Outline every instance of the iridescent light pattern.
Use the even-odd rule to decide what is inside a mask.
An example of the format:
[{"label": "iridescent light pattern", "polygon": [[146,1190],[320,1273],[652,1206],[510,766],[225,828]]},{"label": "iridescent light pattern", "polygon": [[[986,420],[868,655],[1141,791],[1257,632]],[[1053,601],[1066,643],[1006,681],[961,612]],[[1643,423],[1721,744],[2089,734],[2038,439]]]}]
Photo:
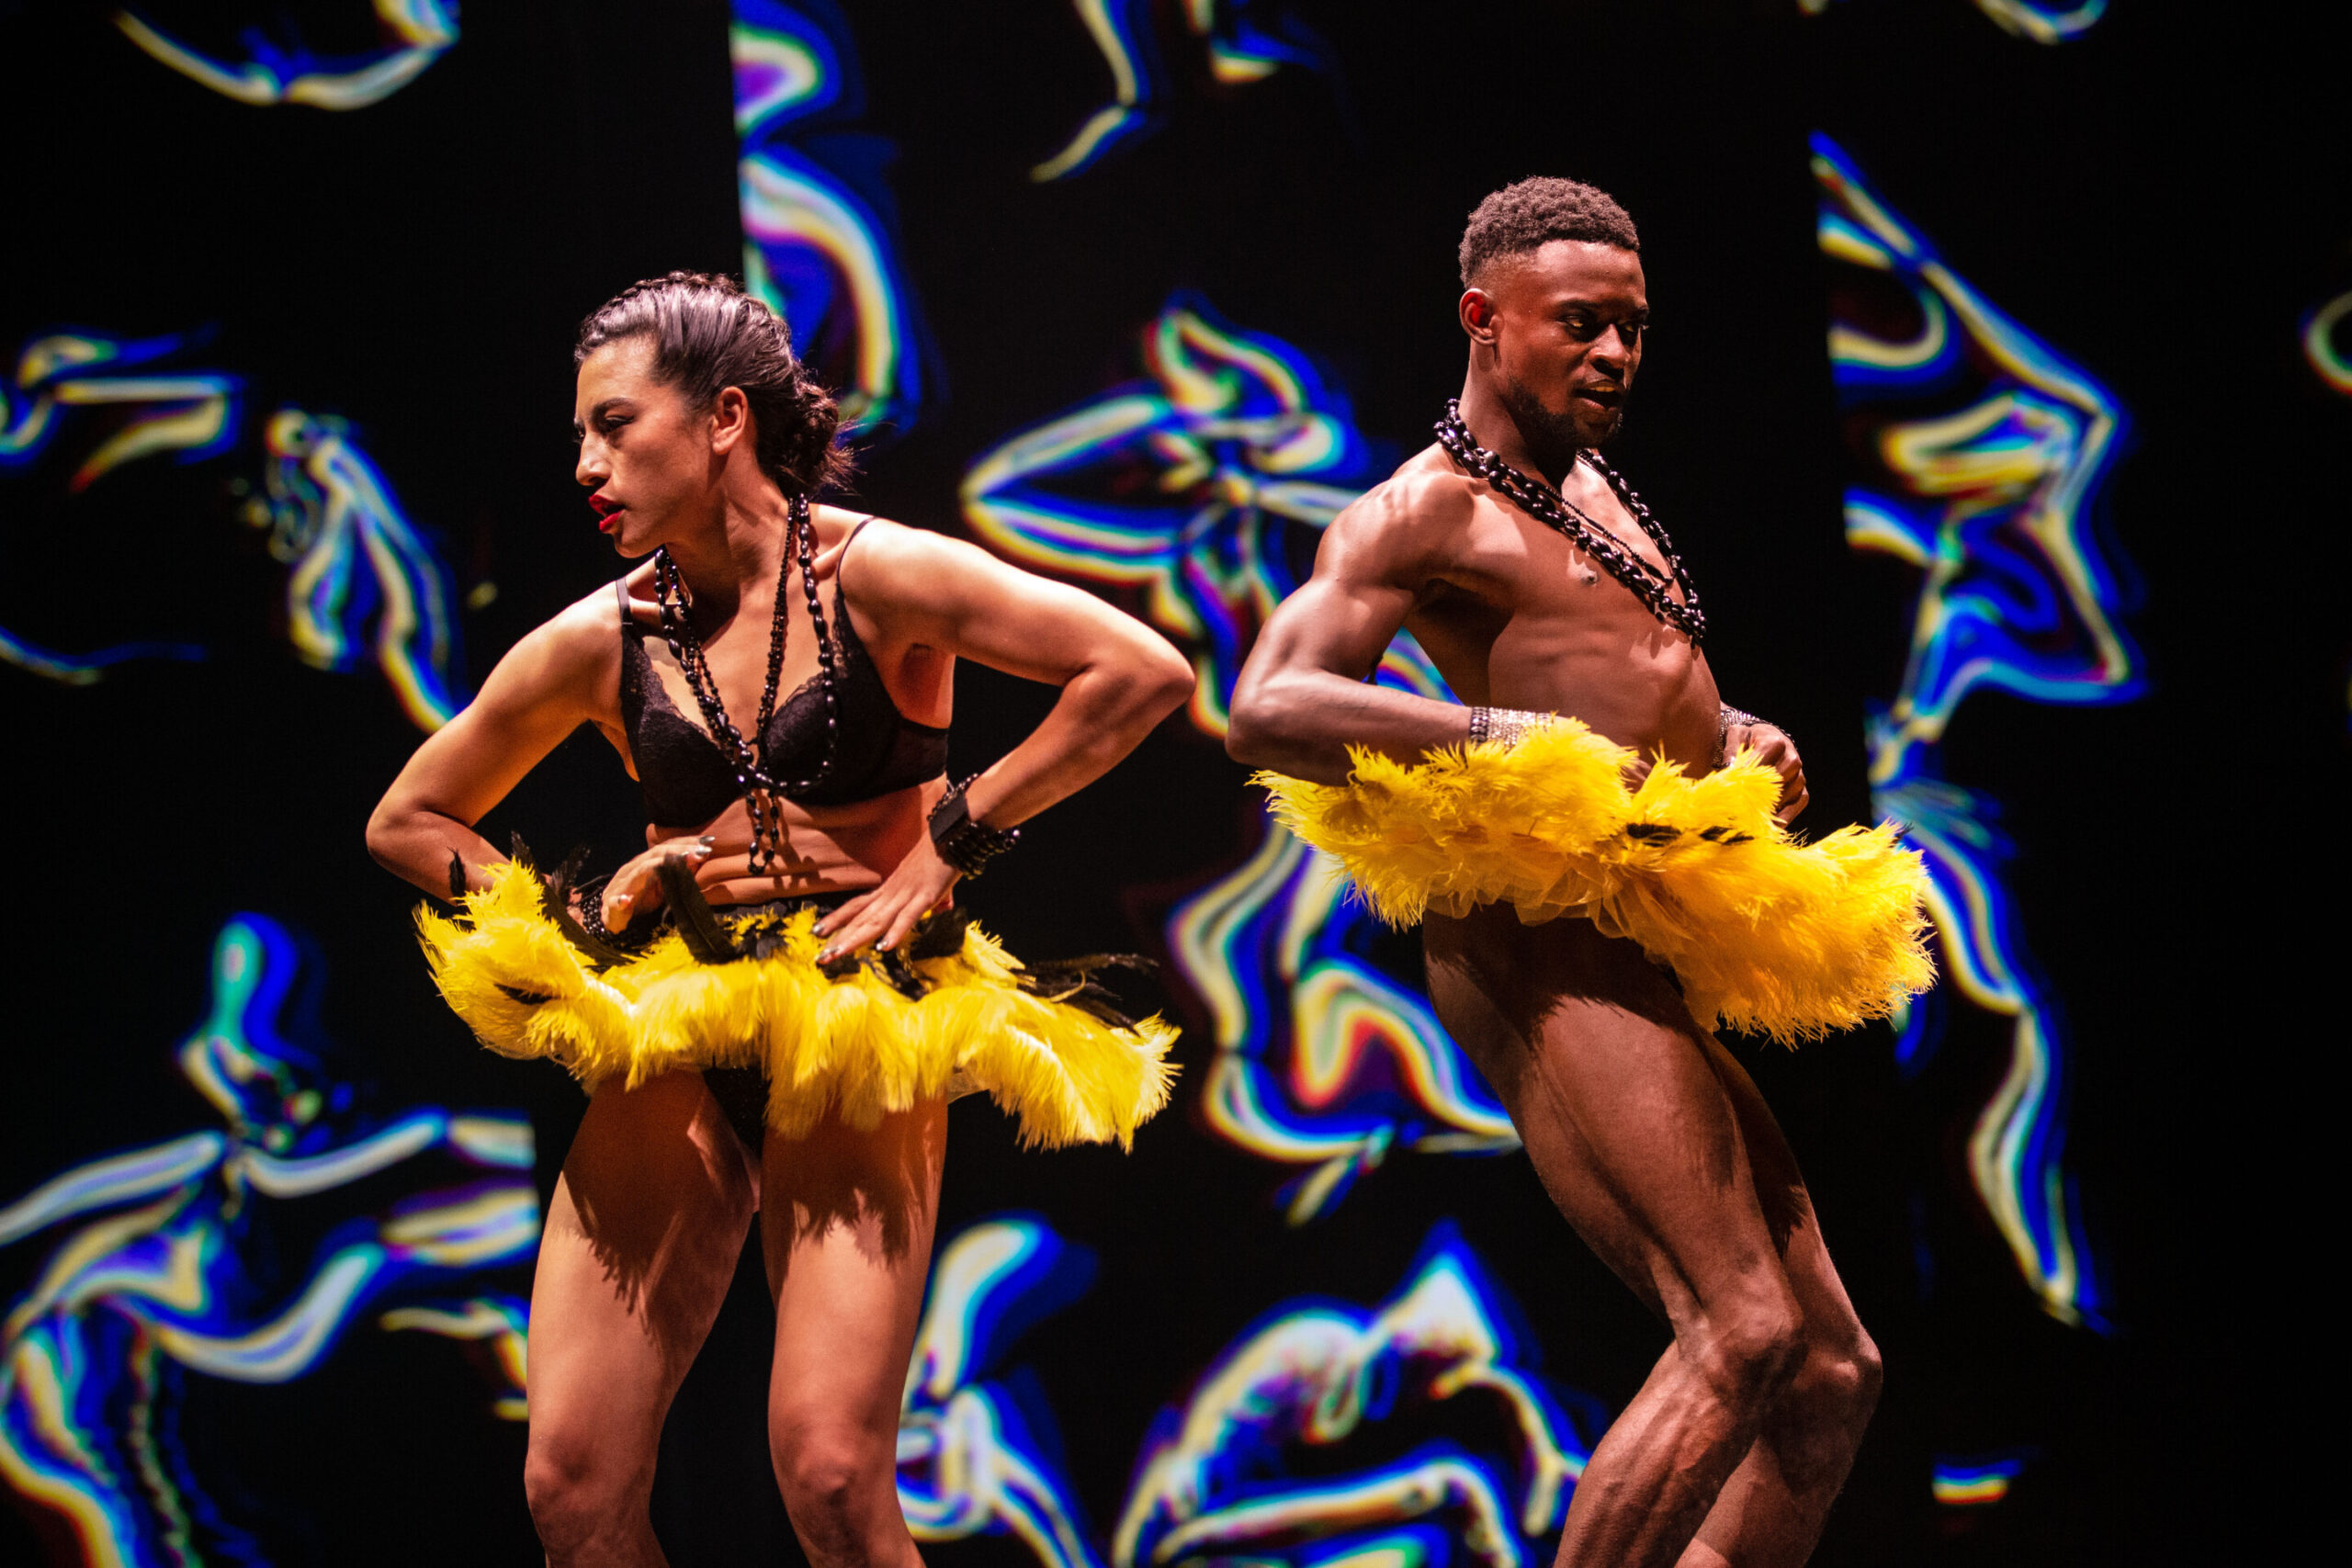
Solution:
[{"label": "iridescent light pattern", "polygon": [[[1360,493],[1374,467],[1343,397],[1295,347],[1221,323],[1204,300],[1179,294],[1143,333],[1142,360],[1148,376],[1018,434],[978,458],[962,486],[966,519],[981,541],[1023,564],[1140,599],[1139,609],[1189,649],[1198,678],[1189,716],[1206,734],[1223,735],[1237,672],[1264,619],[1296,586],[1322,528]],[[1261,1157],[1311,1168],[1284,1193],[1289,1218],[1299,1224],[1329,1211],[1354,1179],[1398,1146],[1431,1153],[1499,1152],[1519,1146],[1508,1119],[1438,1025],[1425,999],[1367,961],[1379,928],[1288,831],[1270,824],[1255,856],[1172,912],[1168,939],[1179,967],[1212,1010],[1218,1046],[1203,1101],[1212,1128]],[[1384,684],[1450,701],[1444,683],[1409,636],[1397,637],[1375,676]]]},{"label": "iridescent light pattern", "polygon": [[730,33],[747,285],[790,323],[797,350],[838,392],[847,428],[908,427],[926,396],[912,299],[892,241],[878,169],[890,154],[885,141],[820,128],[855,118],[862,110],[862,90],[854,42],[841,12],[819,0],[733,0]]},{"label": "iridescent light pattern", "polygon": [[927,1303],[906,1385],[898,1444],[899,1494],[910,1529],[918,1540],[936,1541],[1009,1532],[1022,1541],[1046,1568],[1100,1568],[1069,1487],[1002,1384],[982,1381],[998,1365],[1011,1338],[1084,1290],[1091,1262],[1038,1219],[1011,1216],[975,1224],[941,1249],[933,1268]]},{"label": "iridescent light pattern", "polygon": [[[1082,173],[1110,153],[1157,129],[1167,73],[1159,56],[1151,0],[1070,0],[1102,58],[1112,80],[1112,100],[1089,117],[1061,149],[1031,169],[1031,178],[1042,184]],[[1219,84],[1238,85],[1263,80],[1285,63],[1325,69],[1324,49],[1293,17],[1263,0],[1184,0],[1180,11],[1187,31],[1204,46],[1210,74]]]},{"label": "iridescent light pattern", "polygon": [[[187,347],[186,337],[129,340],[80,332],[59,332],[32,340],[22,349],[8,384],[0,384],[0,471],[26,468],[51,448],[71,421],[96,418],[107,429],[66,480],[68,491],[79,494],[106,474],[133,460],[172,452],[186,462],[219,454],[234,441],[240,382],[225,373],[169,371],[156,364]],[[77,654],[44,648],[0,626],[0,661],[66,685],[95,683],[111,665],[146,658],[201,658],[200,648],[143,641]]]},{"label": "iridescent light pattern", "polygon": [[[1242,1336],[1204,1374],[1187,1401],[1156,1421],[1112,1543],[1115,1568],[1238,1559],[1266,1565],[1445,1562],[1449,1542],[1487,1568],[1520,1568],[1532,1543],[1558,1529],[1589,1455],[1558,1395],[1532,1368],[1526,1345],[1508,1328],[1513,1308],[1455,1229],[1442,1224],[1430,1235],[1404,1286],[1372,1311],[1332,1301],[1287,1303]],[[1442,1420],[1444,1433],[1401,1453],[1383,1440],[1385,1422],[1407,1416],[1419,1432]]]},{"label": "iridescent light pattern", "polygon": [[352,110],[377,104],[413,81],[458,39],[457,6],[439,0],[374,0],[373,8],[383,47],[371,54],[352,59],[327,59],[299,44],[278,44],[255,28],[241,35],[249,55],[240,62],[219,58],[175,39],[129,7],[115,14],[117,27],[147,54],[199,84],[238,102],[258,107],[295,103],[327,110]]},{"label": "iridescent light pattern", "polygon": [[2338,328],[2352,312],[2352,290],[2328,300],[2304,317],[2301,343],[2306,360],[2325,386],[2338,393],[2352,397],[2352,360],[2337,344]]},{"label": "iridescent light pattern", "polygon": [[[482,1270],[523,1263],[535,1252],[539,1220],[529,1123],[520,1117],[418,1110],[358,1133],[350,1088],[327,1079],[321,1061],[282,1032],[298,956],[291,932],[265,918],[245,914],[230,920],[214,946],[210,1011],[176,1054],[181,1071],[227,1124],[66,1169],[0,1211],[0,1247],[67,1226],[0,1325],[0,1477],[63,1528],[91,1563],[187,1564],[246,1540],[207,1495],[176,1437],[174,1406],[187,1373],[240,1382],[281,1382],[316,1371],[362,1314],[398,1299],[463,1287]],[[283,1258],[270,1222],[283,1204],[324,1198],[429,1153],[461,1169],[454,1185],[413,1184],[405,1197],[333,1219],[306,1258]],[[302,1210],[303,1234],[316,1234],[318,1211]],[[503,1379],[502,1403],[517,1397],[520,1384]]]},{"label": "iridescent light pattern", "polygon": [[[1898,693],[1867,721],[1874,809],[1905,824],[1931,871],[1930,908],[1939,929],[1951,986],[1974,1006],[2012,1021],[2009,1068],[1977,1120],[1968,1145],[1971,1177],[2028,1281],[2049,1311],[2072,1323],[2092,1318],[2098,1304],[2062,1153],[2064,1064],[2046,991],[2035,976],[2003,865],[2012,852],[1989,798],[1942,778],[1941,744],[1950,718],[1969,692],[1988,687],[2042,704],[2102,705],[2132,700],[2145,690],[2140,658],[2114,617],[2123,597],[2116,569],[2093,536],[2090,515],[2123,424],[2122,410],[2104,389],[1973,291],[1919,235],[1874,196],[1838,147],[1814,138],[1821,249],[1840,269],[1828,346],[1844,409],[1868,478],[1846,495],[1847,533],[1853,548],[1893,556],[1921,572],[1909,657]],[[1935,1009],[1913,1009],[1897,1048],[1905,1067],[1917,1067],[1934,1044]]]},{"label": "iridescent light pattern", "polygon": [[[2106,12],[2108,0],[2078,0],[2072,4],[2047,4],[2038,0],[1974,0],[1978,9],[2007,31],[2043,45],[2056,45],[2081,37],[2098,22]],[[1809,16],[1826,13],[1832,0],[1798,0],[1799,9]]]},{"label": "iridescent light pattern", "polygon": [[[1142,595],[1143,613],[1189,649],[1200,680],[1190,716],[1208,734],[1223,736],[1238,669],[1264,618],[1295,588],[1320,531],[1373,478],[1371,452],[1354,427],[1346,400],[1301,352],[1272,337],[1227,326],[1198,296],[1178,293],[1142,333],[1142,358],[1148,379],[1122,386],[998,445],[973,462],[961,487],[964,514],[977,536],[1002,554],[1043,570]],[[1445,694],[1432,666],[1408,637],[1400,637],[1380,665],[1380,682],[1432,696]]]},{"label": "iridescent light pattern", "polygon": [[2002,1501],[2032,1456],[2025,1453],[2011,1453],[1988,1457],[1962,1459],[1939,1456],[1933,1461],[1930,1477],[1931,1495],[1936,1502],[1950,1506],[1979,1506]]},{"label": "iridescent light pattern", "polygon": [[458,639],[446,567],[394,498],[385,477],[354,442],[346,421],[288,408],[273,414],[265,430],[266,502],[254,509],[255,523],[268,527],[270,553],[290,569],[288,585],[288,636],[300,657],[318,668],[346,672],[369,660],[379,668],[409,718],[429,731],[447,722],[464,703],[455,674]]}]

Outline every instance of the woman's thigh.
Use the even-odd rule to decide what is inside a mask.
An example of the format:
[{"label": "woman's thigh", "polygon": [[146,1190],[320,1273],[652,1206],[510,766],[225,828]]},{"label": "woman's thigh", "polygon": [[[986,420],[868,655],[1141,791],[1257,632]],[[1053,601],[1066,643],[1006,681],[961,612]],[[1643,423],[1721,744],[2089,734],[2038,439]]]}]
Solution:
[{"label": "woman's thigh", "polygon": [[802,1140],[770,1135],[763,1153],[762,1221],[769,1278],[777,1306],[777,1330],[770,1403],[772,1433],[780,1446],[821,1435],[827,1447],[872,1445],[886,1481],[932,1252],[946,1128],[945,1103],[934,1100],[888,1117],[869,1133],[828,1121]]},{"label": "woman's thigh", "polygon": [[708,1330],[733,1275],[756,1199],[741,1145],[696,1074],[666,1074],[628,1091],[613,1083],[596,1093],[564,1163],[543,1235],[533,1292],[528,1348],[528,1392],[534,1456],[570,1473],[633,1474],[649,1469],[669,1404]]}]

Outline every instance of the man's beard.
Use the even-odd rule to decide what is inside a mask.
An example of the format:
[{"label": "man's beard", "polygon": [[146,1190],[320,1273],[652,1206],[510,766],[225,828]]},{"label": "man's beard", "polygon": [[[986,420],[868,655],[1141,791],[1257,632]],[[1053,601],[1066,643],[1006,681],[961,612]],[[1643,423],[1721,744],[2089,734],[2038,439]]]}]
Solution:
[{"label": "man's beard", "polygon": [[1587,446],[1598,446],[1620,434],[1624,421],[1625,399],[1613,410],[1607,428],[1594,440],[1586,441],[1574,414],[1546,410],[1534,391],[1515,378],[1506,376],[1498,389],[1498,397],[1510,415],[1531,454],[1544,471],[1564,473],[1574,465],[1576,455]]}]

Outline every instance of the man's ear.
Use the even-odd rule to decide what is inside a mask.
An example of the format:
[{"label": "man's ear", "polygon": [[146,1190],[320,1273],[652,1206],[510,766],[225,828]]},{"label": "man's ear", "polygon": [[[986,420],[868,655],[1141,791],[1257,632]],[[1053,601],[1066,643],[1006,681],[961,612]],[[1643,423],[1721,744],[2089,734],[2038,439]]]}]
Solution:
[{"label": "man's ear", "polygon": [[721,389],[714,400],[710,415],[712,448],[715,454],[724,455],[750,434],[752,421],[748,400],[740,388],[730,386]]},{"label": "man's ear", "polygon": [[1492,296],[1477,287],[1471,287],[1463,293],[1458,303],[1458,317],[1466,334],[1476,342],[1491,344],[1495,340],[1498,306]]}]

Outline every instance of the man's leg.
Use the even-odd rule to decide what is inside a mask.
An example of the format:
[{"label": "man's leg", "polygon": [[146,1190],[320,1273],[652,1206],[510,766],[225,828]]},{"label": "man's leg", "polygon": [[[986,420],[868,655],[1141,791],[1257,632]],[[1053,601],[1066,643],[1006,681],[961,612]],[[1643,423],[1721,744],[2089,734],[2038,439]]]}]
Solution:
[{"label": "man's leg", "polygon": [[[1668,980],[1630,943],[1604,939],[1581,920],[1523,928],[1508,910],[1482,909],[1464,920],[1432,919],[1426,927],[1430,988],[1442,1018],[1506,1103],[1549,1193],[1580,1235],[1672,1326],[1676,1340],[1597,1450],[1577,1491],[1561,1545],[1562,1565],[1672,1564],[1690,1545],[1779,1406],[1812,1368],[1805,1306],[1827,1304],[1811,1279],[1801,1291],[1782,1261],[1780,1241],[1794,1237],[1789,1201],[1794,1172],[1775,1168],[1770,1213],[1752,1173],[1747,1113],[1722,1068],[1729,1060],[1693,1022]],[[1801,1561],[1812,1537],[1781,1506],[1801,1487],[1825,1506],[1837,1483],[1817,1483],[1825,1467],[1793,1432],[1745,1470],[1722,1528],[1742,1561]],[[1757,1535],[1804,1540],[1753,1556]],[[1764,1472],[1782,1458],[1798,1459],[1799,1480]]]},{"label": "man's leg", "polygon": [[1876,1348],[1861,1325],[1830,1259],[1792,1154],[1747,1074],[1720,1044],[1709,1040],[1712,1055],[1739,1121],[1755,1187],[1781,1249],[1783,1263],[1804,1318],[1805,1357],[1789,1387],[1767,1416],[1753,1447],[1729,1480],[1680,1563],[1681,1568],[1797,1564],[1805,1562],[1853,1461],[1878,1395],[1883,1372]]}]

